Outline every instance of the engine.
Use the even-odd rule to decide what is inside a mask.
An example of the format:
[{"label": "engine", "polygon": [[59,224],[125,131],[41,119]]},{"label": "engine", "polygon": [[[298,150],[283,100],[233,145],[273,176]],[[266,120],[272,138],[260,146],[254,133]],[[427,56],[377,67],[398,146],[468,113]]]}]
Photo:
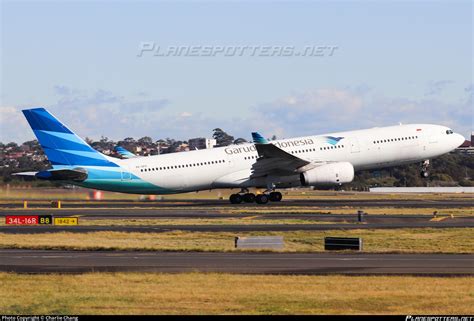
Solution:
[{"label": "engine", "polygon": [[307,171],[300,174],[300,181],[303,186],[326,185],[337,185],[345,183],[351,183],[354,177],[354,168],[352,164],[348,162],[338,162],[322,165]]}]

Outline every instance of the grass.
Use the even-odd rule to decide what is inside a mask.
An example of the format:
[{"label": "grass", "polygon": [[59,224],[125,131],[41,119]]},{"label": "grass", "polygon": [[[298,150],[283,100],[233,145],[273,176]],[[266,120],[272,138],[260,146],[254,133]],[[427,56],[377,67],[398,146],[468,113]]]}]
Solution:
[{"label": "grass", "polygon": [[[95,202],[95,205],[100,203],[104,207],[88,207],[88,203],[80,203],[84,206],[77,208],[67,207],[67,204],[78,203],[80,202],[69,202],[63,204],[61,211],[71,210],[76,211],[79,209],[86,213],[90,210],[99,211],[119,210],[142,211],[158,210],[163,211],[175,211],[179,207],[180,212],[187,213],[193,213],[197,211],[205,211],[209,213],[232,214],[249,214],[253,215],[266,214],[356,214],[358,210],[363,209],[365,213],[369,214],[386,215],[398,215],[411,214],[432,216],[435,211],[440,215],[469,216],[474,215],[474,207],[455,207],[445,208],[423,207],[405,207],[401,208],[393,207],[372,207],[362,208],[358,206],[300,206],[294,206],[290,203],[280,207],[274,206],[270,207],[260,205],[240,207],[232,207],[231,205],[217,206],[186,206],[178,207],[189,203],[177,202],[162,204],[156,206],[138,207],[124,207],[119,203],[112,204],[104,202]],[[22,204],[18,204],[18,208],[7,208],[13,215],[29,215],[32,211],[47,212],[54,214],[55,208],[44,207],[44,204],[37,201],[31,201],[27,209],[21,208]],[[12,202],[3,202],[7,203],[11,205]],[[2,202],[0,203],[0,209],[2,206]],[[41,203],[43,207],[38,207]]]},{"label": "grass", "polygon": [[[136,219],[128,218],[110,219],[104,218],[98,218],[79,217],[81,227],[82,226],[146,226],[177,225],[266,225],[270,224],[274,225],[309,224],[332,224],[335,222],[327,221],[323,221],[299,219],[280,219],[276,220],[266,219],[260,219],[257,216],[253,217],[231,218],[180,218],[175,219],[171,218]],[[0,226],[5,226],[5,217],[0,217]],[[348,224],[347,220],[342,222],[337,222],[337,224]]]},{"label": "grass", "polygon": [[361,276],[303,276],[247,275],[193,273],[179,274],[123,273],[92,273],[77,275],[23,275],[8,273],[0,273],[0,305],[4,314],[65,314],[69,315],[82,314],[402,314],[427,315],[446,314],[466,315],[474,313],[474,282],[472,277],[441,278],[435,277]]},{"label": "grass", "polygon": [[[335,206],[327,207],[319,206],[305,207],[285,206],[281,208],[269,208],[255,207],[235,208],[223,209],[221,212],[232,214],[313,214],[356,214],[359,207],[352,207],[348,206],[340,207]],[[436,208],[428,208],[406,207],[402,208],[390,207],[368,207],[363,211],[368,214],[377,214],[394,215],[407,214],[428,215],[432,216],[434,211],[438,211],[438,215],[451,215],[467,216],[474,215],[474,206],[470,208],[454,208],[456,207],[438,209]]]},{"label": "grass", "polygon": [[65,232],[38,234],[0,234],[0,248],[47,249],[94,250],[133,250],[168,251],[237,251],[234,247],[234,236],[280,235],[284,237],[285,245],[283,252],[323,252],[323,240],[325,236],[363,237],[364,252],[383,253],[474,253],[474,244],[472,240],[474,228],[428,228],[408,229],[382,229],[338,230],[316,231],[268,232],[247,232],[243,233],[219,232],[198,232],[174,231],[159,233],[140,233],[110,232],[73,233]]}]

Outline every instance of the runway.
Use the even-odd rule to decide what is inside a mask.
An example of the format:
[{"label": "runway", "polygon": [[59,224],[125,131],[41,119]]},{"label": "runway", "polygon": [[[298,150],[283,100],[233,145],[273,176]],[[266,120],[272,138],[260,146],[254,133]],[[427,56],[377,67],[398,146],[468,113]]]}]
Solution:
[{"label": "runway", "polygon": [[[365,214],[359,223],[357,214],[339,214],[317,210],[313,212],[261,212],[257,210],[244,213],[228,213],[214,207],[201,207],[197,209],[184,209],[178,206],[164,209],[156,208],[106,208],[34,209],[20,210],[0,209],[0,218],[9,215],[41,215],[50,214],[56,217],[69,216],[79,216],[79,226],[54,226],[48,225],[26,226],[0,225],[0,233],[47,233],[63,231],[79,233],[101,231],[140,232],[164,232],[173,230],[213,232],[280,231],[352,229],[389,229],[412,228],[449,228],[474,227],[474,215],[456,216],[452,217],[445,215],[440,210],[440,216],[433,220],[433,216],[416,214],[392,214],[388,215],[378,214]],[[192,224],[185,223],[187,219],[206,219],[206,221]],[[138,225],[133,224],[133,220],[142,219],[148,220]],[[221,219],[233,219],[232,224],[224,223]],[[177,220],[181,220],[176,224],[172,222]],[[107,224],[103,223],[103,219],[107,220]],[[285,222],[280,220],[291,220]]]},{"label": "runway", "polygon": [[[365,207],[382,207],[405,208],[433,208],[468,207],[473,207],[473,201],[471,197],[439,200],[424,199],[409,200],[376,199],[333,199],[285,199],[281,202],[270,202],[264,205],[249,204],[245,203],[239,204],[230,204],[228,200],[171,200],[149,201],[116,201],[112,200],[104,201],[88,201],[84,200],[66,201],[62,203],[63,208],[152,208],[175,207],[185,208],[188,207],[205,207],[207,208],[218,207],[222,209],[232,209],[245,208],[257,206],[260,208],[280,208],[285,206],[298,207]],[[24,203],[20,201],[1,201],[0,208],[22,208]],[[46,201],[35,201],[33,200],[29,202],[36,208],[50,208],[50,203]]]},{"label": "runway", "polygon": [[349,254],[315,253],[248,253],[165,252],[127,251],[80,251],[26,250],[0,250],[0,271],[26,273],[77,273],[97,271],[106,272],[126,271],[176,273],[181,272],[214,272],[260,274],[311,274],[388,275],[434,275],[445,276],[474,274],[474,255],[440,254],[365,254],[361,253]]}]

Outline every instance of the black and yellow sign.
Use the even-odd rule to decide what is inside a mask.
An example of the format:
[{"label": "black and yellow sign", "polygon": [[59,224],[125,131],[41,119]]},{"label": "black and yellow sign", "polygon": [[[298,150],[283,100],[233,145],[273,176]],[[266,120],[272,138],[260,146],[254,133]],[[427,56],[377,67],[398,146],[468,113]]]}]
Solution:
[{"label": "black and yellow sign", "polygon": [[39,215],[38,218],[38,224],[42,225],[49,224],[47,225],[53,224],[53,220],[52,215]]},{"label": "black and yellow sign", "polygon": [[78,225],[78,218],[76,217],[55,217],[54,220],[54,225]]}]

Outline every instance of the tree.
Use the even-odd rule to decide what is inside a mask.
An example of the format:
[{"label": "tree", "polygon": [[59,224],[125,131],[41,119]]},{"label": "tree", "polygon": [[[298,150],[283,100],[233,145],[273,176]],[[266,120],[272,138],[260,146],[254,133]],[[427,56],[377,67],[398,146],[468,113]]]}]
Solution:
[{"label": "tree", "polygon": [[123,141],[128,144],[134,144],[136,143],[134,138],[130,137],[128,137],[123,140]]},{"label": "tree", "polygon": [[241,144],[249,142],[245,139],[243,138],[238,138],[232,143],[235,144]]},{"label": "tree", "polygon": [[140,145],[144,145],[147,146],[152,144],[153,143],[153,139],[152,138],[148,136],[145,136],[143,137],[139,139],[138,138],[138,142]]},{"label": "tree", "polygon": [[234,141],[234,137],[226,133],[226,132],[219,128],[215,128],[213,131],[213,138],[216,139],[217,147],[226,146],[231,145]]}]

